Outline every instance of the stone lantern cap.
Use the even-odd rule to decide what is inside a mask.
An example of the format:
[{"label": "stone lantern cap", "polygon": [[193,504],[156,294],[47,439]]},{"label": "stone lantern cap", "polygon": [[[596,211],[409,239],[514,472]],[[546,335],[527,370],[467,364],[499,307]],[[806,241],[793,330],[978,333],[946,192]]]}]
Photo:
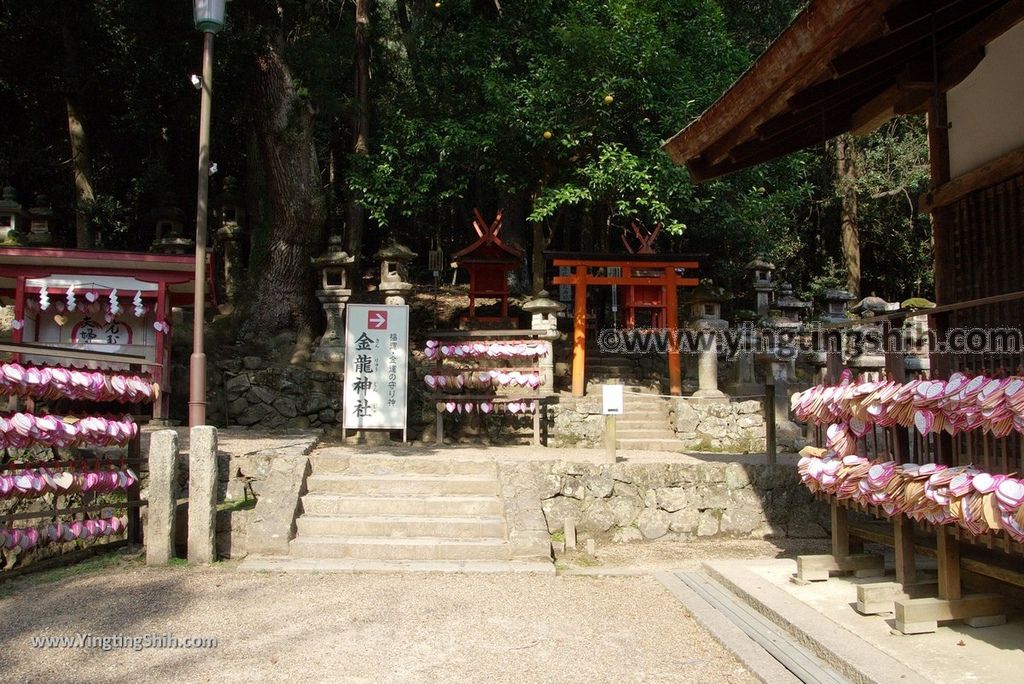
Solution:
[{"label": "stone lantern cap", "polygon": [[917,310],[934,308],[936,304],[924,298],[918,297],[914,297],[905,300],[900,304],[900,308],[906,310]]},{"label": "stone lantern cap", "polygon": [[703,281],[689,293],[685,300],[688,304],[720,303],[731,300],[733,296],[723,288],[716,286],[711,281]]},{"label": "stone lantern cap", "polygon": [[522,309],[527,313],[544,315],[555,314],[566,309],[566,304],[552,300],[549,296],[549,292],[545,290],[541,290],[538,294],[530,298],[522,305]]},{"label": "stone lantern cap", "polygon": [[764,270],[771,271],[775,270],[776,266],[760,257],[756,257],[745,266],[747,271]]},{"label": "stone lantern cap", "polygon": [[896,309],[896,305],[888,303],[883,299],[874,295],[865,297],[855,304],[850,307],[851,312],[865,316],[873,316],[874,314]]},{"label": "stone lantern cap", "polygon": [[793,288],[791,284],[787,283],[782,283],[779,287],[780,296],[777,298],[774,307],[783,311],[792,310],[810,309],[812,306],[812,302],[800,300],[793,295]]},{"label": "stone lantern cap", "polygon": [[354,257],[347,254],[342,247],[342,237],[337,235],[332,235],[329,239],[328,249],[326,253],[312,259],[313,265],[319,269],[334,266],[346,266],[354,263]]},{"label": "stone lantern cap", "polygon": [[178,224],[184,224],[185,220],[185,212],[177,206],[177,198],[171,193],[164,193],[160,199],[161,205],[153,209],[149,212],[149,216],[150,220],[155,222],[168,221]]},{"label": "stone lantern cap", "polygon": [[856,295],[844,289],[838,288],[829,288],[824,291],[823,297],[826,301],[833,302],[853,301],[857,299]]},{"label": "stone lantern cap", "polygon": [[15,189],[11,186],[5,186],[0,194],[0,212],[7,213],[20,213],[22,209],[22,205],[17,202],[17,194]]},{"label": "stone lantern cap", "polygon": [[376,253],[375,257],[380,260],[403,263],[407,263],[415,259],[418,255],[406,246],[398,243],[393,243],[383,248]]}]

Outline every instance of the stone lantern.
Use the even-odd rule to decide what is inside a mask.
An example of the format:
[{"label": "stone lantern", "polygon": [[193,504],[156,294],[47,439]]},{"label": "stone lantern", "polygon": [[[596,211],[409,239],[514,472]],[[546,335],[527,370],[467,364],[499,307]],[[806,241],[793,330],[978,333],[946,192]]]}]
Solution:
[{"label": "stone lantern", "polygon": [[412,290],[413,285],[409,282],[408,265],[418,255],[405,246],[397,243],[393,243],[377,252],[376,258],[380,260],[380,290],[385,296],[385,305],[405,305],[405,296]]},{"label": "stone lantern", "polygon": [[184,212],[176,206],[176,199],[172,193],[165,193],[161,198],[161,205],[150,212],[149,217],[155,224],[155,239],[151,246],[151,251],[163,254],[184,255],[192,252],[195,245],[194,241],[184,236]]},{"label": "stone lantern", "polygon": [[[880,336],[883,331],[880,323],[871,322],[874,316],[898,309],[899,303],[888,303],[883,299],[872,294],[862,299],[850,307],[850,311],[860,317],[863,322],[850,329],[861,339],[867,339],[869,335]],[[850,357],[847,362],[848,366],[870,372],[880,372],[885,366],[885,359],[882,349],[873,349],[869,351],[862,349],[853,348],[848,350]]]},{"label": "stone lantern", "polygon": [[822,320],[827,323],[839,323],[848,320],[847,308],[849,303],[857,298],[856,296],[848,291],[840,288],[827,288],[824,293],[824,297],[826,308],[825,314],[823,315]]},{"label": "stone lantern", "polygon": [[771,320],[773,327],[784,328],[798,328],[802,326],[802,319],[812,306],[811,302],[798,299],[793,295],[793,286],[785,282],[779,285],[778,296],[773,306],[781,315]]},{"label": "stone lantern", "polygon": [[244,203],[237,192],[237,182],[233,177],[229,176],[224,179],[223,190],[220,199],[220,207],[221,227],[215,232],[215,240],[222,252],[225,293],[228,301],[235,302],[241,281],[242,265],[240,241],[245,214]]},{"label": "stone lantern", "polygon": [[550,299],[549,294],[546,290],[541,290],[538,294],[530,298],[523,304],[522,309],[532,315],[531,329],[535,331],[542,331],[541,338],[545,346],[546,353],[539,357],[539,368],[542,380],[541,390],[547,393],[554,393],[554,362],[552,341],[558,337],[557,326],[557,314],[566,309],[565,304]]},{"label": "stone lantern", "polygon": [[690,307],[691,319],[690,326],[700,332],[700,346],[698,350],[698,390],[693,394],[693,398],[708,402],[728,401],[727,395],[718,388],[718,333],[727,327],[727,322],[721,318],[721,303],[731,298],[723,289],[708,282],[703,282],[691,292],[687,300]]},{"label": "stone lantern", "polygon": [[759,257],[758,257],[747,264],[746,268],[751,276],[751,282],[755,295],[755,311],[762,316],[766,315],[773,302],[775,289],[773,278],[775,265]]},{"label": "stone lantern", "polygon": [[21,204],[17,202],[15,189],[10,186],[5,186],[0,195],[0,241],[16,241],[23,230],[23,224],[26,216]]},{"label": "stone lantern", "polygon": [[335,235],[330,238],[327,253],[311,261],[320,274],[320,288],[316,294],[324,310],[327,320],[327,326],[312,357],[313,361],[334,367],[342,367],[344,360],[344,310],[352,293],[349,277],[355,259],[342,249],[342,237]]},{"label": "stone lantern", "polygon": [[27,237],[28,244],[34,246],[50,246],[54,243],[51,231],[54,213],[46,196],[42,194],[38,194],[35,199],[34,206],[29,211],[29,231]]},{"label": "stone lantern", "polygon": [[[905,325],[906,333],[909,337],[907,350],[911,350],[904,360],[908,371],[926,371],[930,369],[930,361],[928,351],[929,327],[929,317],[924,315],[909,317]],[[919,296],[902,301],[900,308],[909,312],[915,312],[935,308],[936,304]]]}]

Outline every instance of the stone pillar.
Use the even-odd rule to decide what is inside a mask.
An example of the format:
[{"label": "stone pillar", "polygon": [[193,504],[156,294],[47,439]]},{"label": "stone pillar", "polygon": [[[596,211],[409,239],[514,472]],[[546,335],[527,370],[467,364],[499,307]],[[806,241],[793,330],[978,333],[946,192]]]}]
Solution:
[{"label": "stone pillar", "polygon": [[217,429],[212,426],[194,426],[190,432],[188,534],[188,564],[208,564],[216,560],[215,536],[218,470],[217,459]]},{"label": "stone pillar", "polygon": [[755,334],[748,323],[738,330],[739,337],[739,345],[734,362],[734,380],[729,392],[734,396],[763,395],[763,386],[756,383],[754,348]]},{"label": "stone pillar", "polygon": [[[718,342],[716,332],[722,327],[712,320],[700,320],[697,325],[701,338],[698,361],[697,360],[699,389],[693,394],[693,398],[705,401],[728,401],[728,396],[718,388]],[[724,325],[725,321],[720,321]]]},{"label": "stone pillar", "polygon": [[318,290],[316,294],[326,315],[327,323],[325,331],[312,357],[312,361],[332,366],[343,368],[345,347],[344,332],[344,312],[348,301],[351,295],[351,290]]},{"label": "stone pillar", "polygon": [[152,433],[149,452],[149,474],[147,520],[145,535],[146,561],[147,565],[167,565],[174,556],[176,493],[177,495],[178,435],[174,430],[162,430]]},{"label": "stone pillar", "polygon": [[216,239],[222,245],[225,294],[228,302],[235,303],[241,281],[241,252],[239,242],[241,230],[237,223],[231,222],[224,224],[216,233]]},{"label": "stone pillar", "polygon": [[777,426],[782,426],[790,423],[789,410],[789,386],[790,382],[789,367],[790,361],[786,359],[774,359],[771,363],[771,371],[774,384],[775,402],[775,417]]}]

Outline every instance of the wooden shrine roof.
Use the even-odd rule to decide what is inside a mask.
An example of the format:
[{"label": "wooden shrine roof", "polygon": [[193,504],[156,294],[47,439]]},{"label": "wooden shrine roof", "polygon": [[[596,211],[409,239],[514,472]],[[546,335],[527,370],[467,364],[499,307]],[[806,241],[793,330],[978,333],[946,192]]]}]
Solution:
[{"label": "wooden shrine roof", "polygon": [[944,92],[966,78],[984,56],[984,46],[1024,18],[1024,0],[812,0],[802,13],[718,100],[693,122],[662,145],[676,163],[685,163],[695,181],[720,177],[818,143],[845,132],[869,133],[894,115],[923,112],[936,92]]}]

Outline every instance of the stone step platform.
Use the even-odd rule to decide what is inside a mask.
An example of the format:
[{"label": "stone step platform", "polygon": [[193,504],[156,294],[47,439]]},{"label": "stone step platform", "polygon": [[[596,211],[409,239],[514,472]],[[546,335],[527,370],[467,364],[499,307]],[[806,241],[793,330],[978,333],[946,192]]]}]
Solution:
[{"label": "stone step platform", "polygon": [[653,440],[674,442],[677,441],[675,433],[666,429],[636,429],[634,430],[618,430],[616,434],[616,439],[629,441],[634,440],[640,440],[649,441]]},{"label": "stone step platform", "polygon": [[324,558],[347,559],[387,560],[510,560],[510,549],[504,538],[490,538],[470,539],[431,537],[413,537],[399,538],[372,536],[352,536],[330,535],[307,536],[299,535],[289,544],[290,556],[298,558]]},{"label": "stone step platform", "polygon": [[618,417],[616,421],[616,428],[619,434],[625,431],[634,430],[640,430],[657,429],[671,431],[667,422],[667,416],[662,420],[637,419],[628,415],[623,417]]},{"label": "stone step platform", "polygon": [[497,467],[493,461],[458,460],[416,457],[387,457],[363,455],[343,456],[335,456],[316,454],[311,459],[313,470],[316,474],[380,475],[403,474],[444,475],[464,475],[495,476]]},{"label": "stone step platform", "polygon": [[433,495],[385,496],[308,494],[302,497],[303,512],[308,515],[345,515],[352,514],[375,515],[421,515],[434,517],[443,516],[500,516],[503,512],[502,502],[495,496],[483,495],[439,496]]},{"label": "stone step platform", "polygon": [[312,572],[335,573],[396,573],[405,572],[444,573],[532,573],[554,575],[556,571],[554,565],[550,562],[471,560],[394,561],[351,559],[273,557],[247,557],[239,566],[239,570],[257,572]]},{"label": "stone step platform", "polygon": [[412,475],[394,474],[355,475],[341,474],[313,474],[306,480],[309,493],[336,494],[433,495],[437,496],[450,495],[499,495],[499,484],[495,476],[468,474],[436,475],[416,474]]},{"label": "stone step platform", "polygon": [[506,536],[505,523],[503,517],[401,515],[389,514],[380,515],[362,514],[315,515],[307,514],[300,517],[297,522],[298,535],[303,536],[360,536],[402,538],[433,537],[466,539],[481,538],[502,538]]},{"label": "stone step platform", "polygon": [[684,443],[676,439],[660,438],[617,438],[616,443],[618,449],[644,451],[683,452],[688,451]]}]

